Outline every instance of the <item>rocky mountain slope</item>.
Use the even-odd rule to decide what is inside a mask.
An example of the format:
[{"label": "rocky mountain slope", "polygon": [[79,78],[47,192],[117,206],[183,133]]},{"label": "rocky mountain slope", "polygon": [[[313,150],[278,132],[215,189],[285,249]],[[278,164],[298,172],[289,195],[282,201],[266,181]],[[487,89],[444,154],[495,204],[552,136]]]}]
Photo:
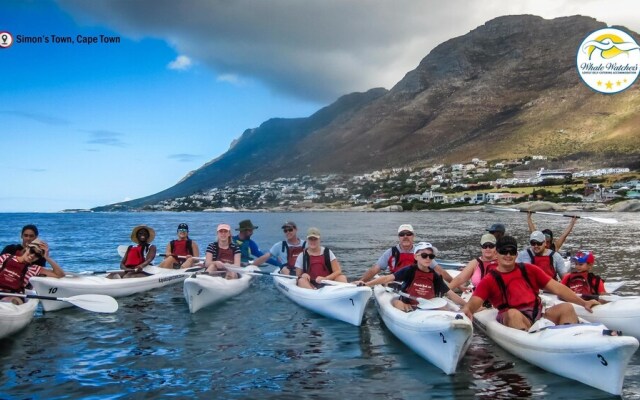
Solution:
[{"label": "rocky mountain slope", "polygon": [[[245,131],[235,146],[226,153],[193,172],[174,186],[154,195],[120,204],[124,207],[136,207],[239,181],[249,182],[302,173],[363,172],[386,167],[439,162],[463,162],[472,158],[497,159],[539,154],[586,163],[605,162],[610,165],[640,166],[640,91],[637,83],[623,93],[612,95],[597,94],[581,82],[575,64],[576,50],[588,33],[607,26],[589,17],[576,16],[546,20],[540,17],[526,15],[498,17],[462,36],[447,41],[434,48],[421,62],[390,90],[378,89],[346,95],[307,118],[291,119],[270,119],[257,128]],[[291,149],[285,154],[275,154],[274,149]]]}]

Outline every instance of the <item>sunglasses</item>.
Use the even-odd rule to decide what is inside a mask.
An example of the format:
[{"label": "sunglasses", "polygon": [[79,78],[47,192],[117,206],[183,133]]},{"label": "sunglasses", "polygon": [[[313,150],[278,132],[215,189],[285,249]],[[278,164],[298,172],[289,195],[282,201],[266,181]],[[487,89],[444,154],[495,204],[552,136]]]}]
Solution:
[{"label": "sunglasses", "polygon": [[188,230],[186,229],[178,229],[178,232],[188,232]]},{"label": "sunglasses", "polygon": [[501,255],[507,255],[516,256],[518,252],[517,251],[516,249],[502,249],[497,252]]},{"label": "sunglasses", "polygon": [[295,230],[292,228],[283,228],[283,232],[287,233],[288,232],[292,232]]},{"label": "sunglasses", "polygon": [[414,235],[412,232],[402,232],[398,234],[399,237],[403,237],[407,236],[410,237]]},{"label": "sunglasses", "polygon": [[424,259],[430,258],[428,259],[434,259],[435,257],[435,255],[431,253],[420,253],[420,257]]},{"label": "sunglasses", "polygon": [[491,243],[481,244],[482,249],[491,249],[495,248],[495,244]]},{"label": "sunglasses", "polygon": [[540,242],[533,240],[531,242],[530,240],[530,245],[533,246],[541,246],[545,243],[544,242]]},{"label": "sunglasses", "polygon": [[41,257],[42,255],[42,253],[34,249],[36,248],[32,247],[29,247],[29,253],[30,253],[38,257]]}]

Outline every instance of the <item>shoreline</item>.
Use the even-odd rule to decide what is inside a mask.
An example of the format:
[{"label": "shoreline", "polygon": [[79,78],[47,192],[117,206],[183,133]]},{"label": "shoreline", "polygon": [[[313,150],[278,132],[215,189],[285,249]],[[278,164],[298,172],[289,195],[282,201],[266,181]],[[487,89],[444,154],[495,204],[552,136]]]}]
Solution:
[{"label": "shoreline", "polygon": [[[400,205],[393,205],[377,209],[369,205],[355,206],[340,204],[330,204],[304,203],[291,206],[256,209],[235,209],[228,207],[218,209],[192,210],[151,210],[105,211],[96,212],[203,212],[226,213],[253,213],[288,212],[292,213],[301,212],[368,212],[372,213],[385,212],[472,212],[485,211],[485,206],[492,206],[540,212],[640,212],[640,200],[633,199],[619,202],[612,205],[608,205],[601,203],[557,203],[542,201],[536,201],[512,204],[474,205],[446,208],[435,210],[410,210],[404,211]],[[78,213],[78,210],[62,210],[61,213]]]}]

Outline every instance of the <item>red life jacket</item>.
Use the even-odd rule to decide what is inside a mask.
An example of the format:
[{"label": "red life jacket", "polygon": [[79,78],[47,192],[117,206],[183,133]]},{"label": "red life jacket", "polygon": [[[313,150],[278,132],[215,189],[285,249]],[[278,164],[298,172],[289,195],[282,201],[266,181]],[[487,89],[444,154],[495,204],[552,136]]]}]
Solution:
[{"label": "red life jacket", "polygon": [[[427,299],[431,299],[437,296],[434,287],[434,278],[435,272],[431,270],[429,272],[425,272],[417,268],[413,279],[409,286],[405,289],[407,293],[414,297],[418,297]],[[417,301],[413,300],[410,300],[409,304],[417,305]]]},{"label": "red life jacket", "polygon": [[388,261],[388,266],[391,273],[394,273],[399,270],[407,266],[411,265],[415,263],[415,257],[413,252],[409,253],[400,253],[400,252],[397,246],[391,247],[391,256]]},{"label": "red life jacket", "polygon": [[18,262],[16,258],[12,256],[8,256],[4,261],[0,269],[0,290],[4,292],[20,293],[24,293],[24,280],[29,268],[29,265]]},{"label": "red life jacket", "polygon": [[533,264],[537,266],[553,279],[557,279],[557,272],[555,269],[553,261],[553,256],[555,252],[552,249],[549,255],[545,255],[539,256],[535,255],[530,249],[527,249],[527,252],[531,260],[531,264]]},{"label": "red life jacket", "polygon": [[170,243],[170,247],[171,253],[176,255],[181,256],[193,255],[192,241],[189,239],[184,240],[172,240]]},{"label": "red life jacket", "polygon": [[281,251],[286,254],[287,259],[285,265],[282,266],[290,268],[294,266],[296,261],[299,254],[303,252],[306,246],[306,241],[303,241],[301,246],[295,246],[289,247],[289,246],[286,240],[282,242],[282,247]]},{"label": "red life jacket", "polygon": [[234,252],[232,248],[230,247],[226,248],[226,249],[218,247],[217,257],[216,261],[220,261],[224,263],[234,264]]},{"label": "red life jacket", "polygon": [[125,267],[136,267],[144,262],[145,262],[148,251],[150,246],[147,244],[145,245],[129,246],[125,255],[125,264],[124,262]]},{"label": "red life jacket", "polygon": [[585,294],[598,294],[598,289],[600,285],[601,279],[599,276],[597,276],[590,272],[576,272],[574,273],[570,273],[566,284],[571,290],[580,295]]},{"label": "red life jacket", "polygon": [[483,261],[478,257],[476,258],[481,275],[480,276],[481,279],[488,273],[493,270],[496,270],[498,266],[498,260],[496,259],[490,261],[485,265]]},{"label": "red life jacket", "polygon": [[502,294],[503,303],[496,307],[501,312],[510,308],[521,309],[527,308],[533,302],[533,309],[532,322],[535,321],[538,314],[541,310],[541,299],[534,290],[525,267],[524,263],[519,263],[518,266],[522,279],[515,278],[509,281],[511,286],[507,287],[500,273],[495,270],[490,271],[498,286]]},{"label": "red life jacket", "polygon": [[331,265],[329,249],[325,247],[322,255],[313,256],[309,254],[307,249],[304,250],[303,261],[303,272],[308,273],[313,283],[318,276],[325,276],[329,275],[333,272]]}]

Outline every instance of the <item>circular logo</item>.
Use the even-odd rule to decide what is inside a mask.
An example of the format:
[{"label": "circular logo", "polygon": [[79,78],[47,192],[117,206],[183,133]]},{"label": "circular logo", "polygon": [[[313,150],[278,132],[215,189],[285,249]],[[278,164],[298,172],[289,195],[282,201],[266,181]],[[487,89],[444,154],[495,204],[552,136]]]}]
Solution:
[{"label": "circular logo", "polygon": [[0,48],[6,48],[10,47],[13,43],[13,39],[12,35],[8,32],[2,31],[0,31]]},{"label": "circular logo", "polygon": [[593,32],[584,39],[577,51],[577,66],[579,74],[585,84],[595,91],[606,94],[614,94],[625,90],[634,83],[640,72],[640,48],[633,38],[625,32],[615,28],[605,28]]}]

